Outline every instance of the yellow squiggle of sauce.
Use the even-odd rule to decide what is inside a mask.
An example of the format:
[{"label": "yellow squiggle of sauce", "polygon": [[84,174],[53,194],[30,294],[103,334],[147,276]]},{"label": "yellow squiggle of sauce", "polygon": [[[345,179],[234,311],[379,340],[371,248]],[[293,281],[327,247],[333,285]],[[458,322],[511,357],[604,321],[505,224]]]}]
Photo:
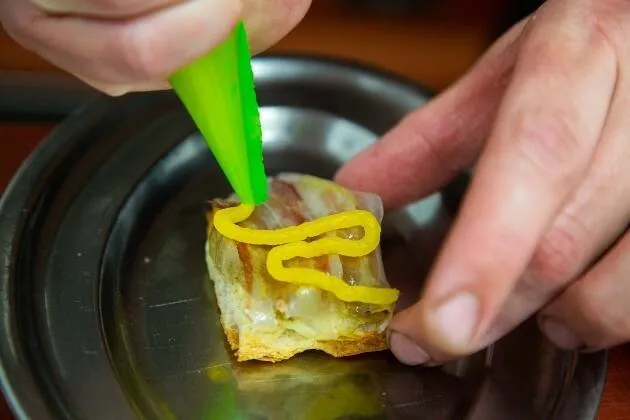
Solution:
[{"label": "yellow squiggle of sauce", "polygon": [[[295,226],[270,230],[246,228],[237,224],[249,218],[254,210],[254,206],[241,204],[237,206],[218,210],[214,215],[214,226],[220,234],[235,241],[255,245],[269,245],[274,246],[268,253],[266,264],[269,273],[275,280],[296,284],[314,286],[332,293],[342,301],[382,305],[388,305],[398,301],[399,291],[392,288],[383,288],[348,284],[343,279],[315,269],[305,268],[285,267],[284,262],[297,257],[312,258],[328,254],[336,254],[351,257],[359,257],[366,256],[377,248],[380,240],[380,224],[373,214],[365,210],[353,210],[327,216]],[[326,237],[306,242],[307,238],[314,238],[331,231],[360,226],[364,232],[362,239],[348,239],[337,237]]]}]

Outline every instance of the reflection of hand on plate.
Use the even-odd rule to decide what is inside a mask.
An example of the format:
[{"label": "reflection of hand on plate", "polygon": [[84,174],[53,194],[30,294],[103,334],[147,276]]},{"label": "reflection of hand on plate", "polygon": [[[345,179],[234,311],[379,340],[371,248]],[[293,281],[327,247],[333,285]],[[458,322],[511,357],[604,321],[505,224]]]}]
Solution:
[{"label": "reflection of hand on plate", "polygon": [[176,70],[207,52],[227,37],[235,22],[243,16],[251,38],[252,48],[255,52],[263,50],[279,40],[300,21],[308,8],[311,0],[192,0],[0,0],[0,19],[6,31],[22,45],[93,86],[112,95],[118,95],[131,91],[151,90],[168,88],[164,80]]},{"label": "reflection of hand on plate", "polygon": [[630,235],[625,234],[630,218],[630,184],[627,110],[630,91],[626,75],[630,68],[629,32],[630,6],[626,2],[549,0],[534,15],[510,30],[457,85],[409,116],[374,147],[359,156],[339,173],[336,180],[354,189],[378,193],[390,207],[397,207],[443,187],[457,173],[478,159],[471,187],[431,274],[421,301],[392,320],[392,350],[402,360],[413,364],[450,359],[469,354],[497,340],[540,309],[540,325],[547,336],[564,349],[601,349],[630,340],[629,277]]}]

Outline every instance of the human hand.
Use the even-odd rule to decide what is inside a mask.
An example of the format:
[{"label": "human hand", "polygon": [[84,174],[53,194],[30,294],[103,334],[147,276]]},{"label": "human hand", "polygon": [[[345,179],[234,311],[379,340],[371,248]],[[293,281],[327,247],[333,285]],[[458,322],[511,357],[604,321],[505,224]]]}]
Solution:
[{"label": "human hand", "polygon": [[258,52],[270,46],[284,36],[302,19],[310,4],[310,0],[40,0],[0,0],[0,19],[7,33],[25,47],[98,89],[112,95],[120,95],[130,91],[155,90],[169,88],[165,78],[184,65],[201,56],[226,39],[237,20],[244,18],[253,51]]},{"label": "human hand", "polygon": [[372,148],[359,155],[337,174],[337,181],[354,189],[379,193],[389,208],[401,206],[439,189],[463,169],[476,162],[473,179],[458,216],[442,248],[419,301],[396,316],[391,323],[391,350],[405,364],[439,363],[475,352],[495,341],[539,310],[538,322],[549,339],[564,349],[598,350],[630,340],[630,210],[630,3],[619,0],[549,0],[532,16],[506,33],[459,82],[427,105],[412,113]]}]

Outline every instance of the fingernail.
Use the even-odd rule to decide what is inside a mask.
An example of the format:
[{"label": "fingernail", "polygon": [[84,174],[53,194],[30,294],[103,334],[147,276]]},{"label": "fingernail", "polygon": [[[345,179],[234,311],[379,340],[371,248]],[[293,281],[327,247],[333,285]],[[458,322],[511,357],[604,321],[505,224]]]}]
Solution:
[{"label": "fingernail", "polygon": [[392,332],[390,338],[390,346],[392,352],[400,362],[409,365],[420,365],[426,363],[430,358],[428,354],[419,346],[408,337],[403,334],[396,332]]},{"label": "fingernail", "polygon": [[546,337],[558,347],[567,350],[572,350],[578,348],[582,344],[575,334],[561,321],[550,317],[545,317],[541,323],[541,328]]},{"label": "fingernail", "polygon": [[477,299],[473,294],[467,293],[463,293],[452,298],[438,307],[435,313],[435,320],[438,328],[441,333],[443,338],[448,341],[449,346],[455,349],[459,350],[468,348],[478,321],[479,311],[479,303]]}]

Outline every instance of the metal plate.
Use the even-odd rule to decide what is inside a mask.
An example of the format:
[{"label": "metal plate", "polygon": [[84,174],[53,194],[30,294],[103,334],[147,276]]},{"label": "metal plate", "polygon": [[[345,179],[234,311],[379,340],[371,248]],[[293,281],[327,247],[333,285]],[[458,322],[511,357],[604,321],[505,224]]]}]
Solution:
[{"label": "metal plate", "polygon": [[[2,384],[19,418],[123,419],[136,417],[152,419],[422,419],[594,419],[605,376],[605,353],[584,356],[558,351],[540,335],[529,321],[491,349],[442,368],[414,368],[401,366],[386,352],[336,360],[321,354],[305,354],[279,364],[234,363],[227,352],[204,265],[205,209],[207,200],[229,193],[227,184],[176,98],[168,92],[97,99],[63,122],[21,169],[0,203],[0,288]],[[255,59],[255,71],[262,109],[266,164],[270,174],[291,170],[329,178],[346,159],[371,144],[408,112],[426,102],[428,93],[393,77],[345,63],[292,57],[266,57]],[[403,306],[412,302],[466,187],[465,175],[445,190],[388,217],[384,225],[384,259],[391,282],[403,290]]]}]

